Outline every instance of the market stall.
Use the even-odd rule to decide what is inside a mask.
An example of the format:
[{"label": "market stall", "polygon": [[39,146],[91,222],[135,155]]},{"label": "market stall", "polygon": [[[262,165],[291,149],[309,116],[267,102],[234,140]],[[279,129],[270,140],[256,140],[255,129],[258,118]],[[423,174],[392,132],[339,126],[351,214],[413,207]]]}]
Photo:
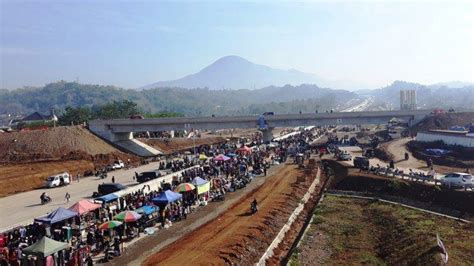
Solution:
[{"label": "market stall", "polygon": [[[22,262],[22,265],[29,265],[28,261],[32,262],[35,261],[40,265],[64,265],[64,256],[61,252],[69,247],[68,243],[56,241],[47,237],[43,237],[38,241],[34,244],[30,246],[23,249],[22,252],[25,256],[24,258],[25,262]],[[33,260],[32,256],[36,257],[36,260]]]}]

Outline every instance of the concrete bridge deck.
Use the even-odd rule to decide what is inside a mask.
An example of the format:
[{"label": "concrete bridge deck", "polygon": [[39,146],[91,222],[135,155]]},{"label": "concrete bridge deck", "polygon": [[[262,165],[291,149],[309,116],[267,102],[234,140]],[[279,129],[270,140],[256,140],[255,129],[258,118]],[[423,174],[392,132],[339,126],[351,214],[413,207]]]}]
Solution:
[{"label": "concrete bridge deck", "polygon": [[169,118],[147,119],[125,119],[103,120],[94,120],[89,122],[89,129],[96,134],[107,140],[114,142],[129,140],[133,138],[133,132],[159,131],[182,130],[198,129],[203,130],[211,130],[241,128],[257,128],[262,129],[265,139],[271,139],[271,129],[277,127],[317,126],[332,125],[371,124],[385,124],[392,118],[396,118],[401,119],[410,124],[414,124],[420,121],[425,117],[430,114],[431,110],[414,110],[412,111],[388,111],[354,112],[322,113],[291,114],[271,115],[262,116],[260,115],[238,116],[206,117],[189,117]]}]

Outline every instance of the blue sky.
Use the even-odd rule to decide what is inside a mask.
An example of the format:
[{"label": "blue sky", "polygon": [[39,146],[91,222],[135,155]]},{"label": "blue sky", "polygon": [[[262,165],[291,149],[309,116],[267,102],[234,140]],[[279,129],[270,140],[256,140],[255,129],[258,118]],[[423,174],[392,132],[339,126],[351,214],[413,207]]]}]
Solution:
[{"label": "blue sky", "polygon": [[28,85],[39,86],[52,81],[78,79],[82,83],[107,84],[130,88],[138,87],[161,80],[175,79],[198,71],[224,55],[239,55],[253,62],[283,69],[293,68],[325,78],[347,80],[373,88],[386,85],[395,80],[404,80],[429,84],[450,80],[474,81],[474,2],[431,2],[277,2],[273,1],[241,2],[220,1],[213,2],[191,1],[168,2],[70,1],[23,1],[1,0],[1,88],[15,88]]}]

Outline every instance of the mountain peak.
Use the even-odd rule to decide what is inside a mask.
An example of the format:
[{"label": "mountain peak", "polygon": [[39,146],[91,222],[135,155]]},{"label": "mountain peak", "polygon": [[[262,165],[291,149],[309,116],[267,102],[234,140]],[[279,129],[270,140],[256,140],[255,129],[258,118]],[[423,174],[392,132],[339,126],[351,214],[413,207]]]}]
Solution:
[{"label": "mountain peak", "polygon": [[244,62],[247,63],[251,63],[251,62],[244,58],[236,55],[228,55],[223,57],[222,57],[215,61],[213,64],[219,64],[236,63],[240,63]]},{"label": "mountain peak", "polygon": [[287,84],[298,85],[306,83],[311,84],[317,83],[317,79],[315,75],[292,70],[275,69],[270,67],[253,63],[242,57],[234,55],[228,55],[217,60],[197,73],[186,76],[180,79],[168,81],[163,81],[154,83],[141,88],[145,89],[163,87],[200,88],[206,87],[213,90],[228,89],[257,89],[273,85],[276,86],[282,86]]}]

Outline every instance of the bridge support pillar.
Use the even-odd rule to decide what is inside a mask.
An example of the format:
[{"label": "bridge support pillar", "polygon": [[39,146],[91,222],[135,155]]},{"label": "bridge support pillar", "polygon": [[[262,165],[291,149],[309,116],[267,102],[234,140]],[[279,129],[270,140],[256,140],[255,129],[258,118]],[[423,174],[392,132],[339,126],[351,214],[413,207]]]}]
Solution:
[{"label": "bridge support pillar", "polygon": [[262,138],[263,142],[269,142],[274,138],[273,133],[274,132],[272,132],[274,128],[266,128],[264,129],[259,129],[262,133]]}]

